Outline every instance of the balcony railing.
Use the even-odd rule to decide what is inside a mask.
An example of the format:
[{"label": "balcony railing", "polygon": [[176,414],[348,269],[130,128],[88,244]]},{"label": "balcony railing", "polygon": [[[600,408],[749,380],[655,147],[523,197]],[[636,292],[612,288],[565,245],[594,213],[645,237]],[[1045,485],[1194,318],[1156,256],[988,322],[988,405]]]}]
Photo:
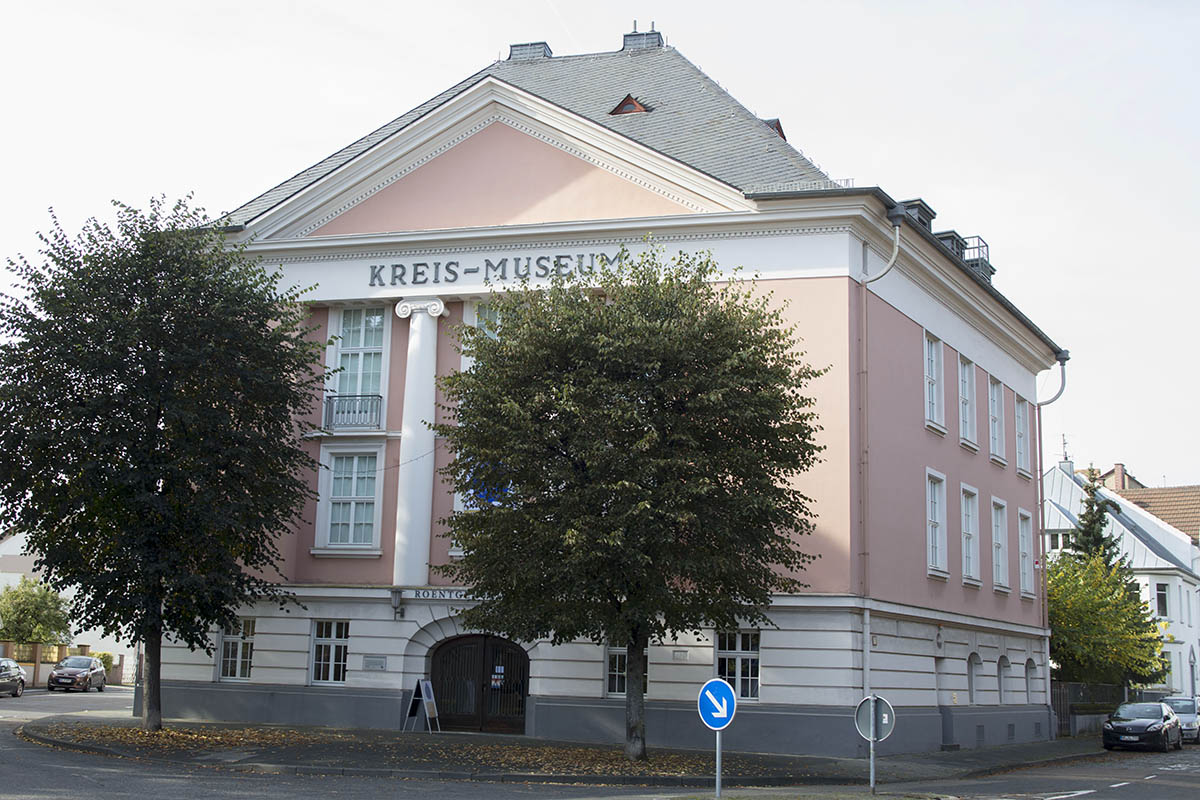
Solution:
[{"label": "balcony railing", "polygon": [[363,429],[378,429],[381,425],[382,399],[381,395],[330,395],[325,398],[325,428],[331,430],[354,428]]}]

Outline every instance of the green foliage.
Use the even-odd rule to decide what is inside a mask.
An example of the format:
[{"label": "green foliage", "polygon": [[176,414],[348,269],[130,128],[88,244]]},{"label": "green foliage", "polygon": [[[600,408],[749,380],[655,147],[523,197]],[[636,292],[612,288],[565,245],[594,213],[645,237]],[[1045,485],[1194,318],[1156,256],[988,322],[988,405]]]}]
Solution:
[{"label": "green foliage", "polygon": [[24,299],[6,298],[0,310],[0,493],[11,523],[26,534],[40,572],[52,587],[78,586],[73,612],[78,625],[155,647],[164,632],[193,648],[210,646],[209,630],[234,619],[237,607],[261,597],[286,602],[272,575],[279,553],[276,542],[311,496],[305,479],[317,466],[300,447],[300,423],[322,388],[321,343],[315,340],[297,289],[277,290],[279,275],[268,273],[182,201],[171,207],[156,199],[146,213],[118,204],[115,228],[90,219],[72,240],[56,222],[43,239],[42,262],[10,261]]},{"label": "green foliage", "polygon": [[803,586],[795,576],[811,559],[796,544],[813,526],[808,498],[797,488],[797,477],[818,460],[816,414],[803,388],[821,372],[804,364],[795,333],[751,284],[737,281],[717,286],[718,269],[708,256],[680,254],[667,263],[653,250],[635,260],[626,257],[589,275],[556,278],[547,286],[502,292],[491,302],[488,329],[461,329],[462,352],[474,358],[474,367],[441,380],[452,421],[435,427],[456,455],[444,472],[473,508],[448,520],[451,534],[467,555],[440,570],[470,588],[478,604],[463,613],[467,625],[526,641],[547,637],[557,644],[582,638],[628,646],[630,742],[641,735],[641,654],[647,644],[685,632],[763,624],[772,593],[792,592]]},{"label": "green foliage", "polygon": [[7,587],[0,592],[0,641],[11,641],[19,643],[58,645],[70,643],[72,636],[68,602],[47,586],[22,577],[17,585]]},{"label": "green foliage", "polygon": [[1059,680],[1115,684],[1134,683],[1145,684],[1159,682],[1167,675],[1162,653],[1162,628],[1139,595],[1130,593],[1126,574],[1121,565],[1108,565],[1101,552],[1088,555],[1062,554],[1048,564],[1048,606],[1051,631],[1051,658],[1057,665],[1056,676]]},{"label": "green foliage", "polygon": [[1068,545],[1072,551],[1086,555],[1099,554],[1105,564],[1111,566],[1121,562],[1120,544],[1114,537],[1107,535],[1108,512],[1119,512],[1119,506],[1112,501],[1100,496],[1099,472],[1091,467],[1086,473],[1087,481],[1084,487],[1084,508],[1079,518],[1079,527]]}]

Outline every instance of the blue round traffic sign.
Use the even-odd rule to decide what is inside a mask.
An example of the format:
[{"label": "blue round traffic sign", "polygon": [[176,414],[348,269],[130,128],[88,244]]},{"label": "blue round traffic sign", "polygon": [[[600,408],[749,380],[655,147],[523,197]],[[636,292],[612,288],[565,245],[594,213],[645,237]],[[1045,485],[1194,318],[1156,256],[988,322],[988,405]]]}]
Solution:
[{"label": "blue round traffic sign", "polygon": [[721,731],[731,723],[735,715],[737,702],[735,692],[728,682],[721,678],[713,678],[706,682],[701,688],[698,694],[698,709],[701,720],[710,730]]}]

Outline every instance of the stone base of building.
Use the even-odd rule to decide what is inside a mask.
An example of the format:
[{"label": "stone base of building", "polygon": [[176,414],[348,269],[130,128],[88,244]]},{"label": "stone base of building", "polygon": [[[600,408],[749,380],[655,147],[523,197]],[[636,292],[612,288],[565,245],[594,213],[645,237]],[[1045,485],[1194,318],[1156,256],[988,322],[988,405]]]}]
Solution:
[{"label": "stone base of building", "polygon": [[[394,730],[404,729],[411,691],[271,685],[164,681],[162,689],[164,718],[184,720]],[[1034,705],[999,706],[896,707],[896,732],[876,747],[879,755],[937,751],[944,748],[972,748],[1048,740],[1053,734],[1051,708]],[[854,727],[852,707],[741,703],[734,723],[723,734],[723,748],[733,751],[865,758],[869,749]],[[618,744],[624,741],[624,700],[534,696],[527,699],[525,721],[527,736],[592,743]],[[652,747],[708,749],[713,746],[713,733],[700,723],[694,703],[646,701],[647,742]],[[140,686],[133,707],[141,709]]]}]

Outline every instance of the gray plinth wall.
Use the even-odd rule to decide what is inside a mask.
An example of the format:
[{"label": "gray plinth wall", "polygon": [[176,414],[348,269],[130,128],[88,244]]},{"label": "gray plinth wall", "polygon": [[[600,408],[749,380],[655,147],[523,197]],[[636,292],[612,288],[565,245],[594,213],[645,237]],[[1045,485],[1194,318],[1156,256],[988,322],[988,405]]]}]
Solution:
[{"label": "gray plinth wall", "polygon": [[[403,729],[410,691],[277,685],[164,681],[163,686],[163,711],[166,718],[190,720],[396,730]],[[1054,730],[1049,706],[1010,705],[1002,706],[896,707],[896,732],[876,748],[881,755],[936,751],[943,748],[973,748],[1050,739]],[[733,751],[860,757],[867,755],[867,745],[854,730],[853,708],[761,704],[742,702],[734,722],[723,734],[723,748]],[[625,740],[624,702],[622,698],[596,699],[532,696],[526,702],[526,734],[540,738],[616,744]],[[700,723],[695,704],[657,701],[646,702],[646,735],[649,746],[706,749],[713,747],[713,733]],[[135,697],[135,715],[140,707],[140,686]]]}]

